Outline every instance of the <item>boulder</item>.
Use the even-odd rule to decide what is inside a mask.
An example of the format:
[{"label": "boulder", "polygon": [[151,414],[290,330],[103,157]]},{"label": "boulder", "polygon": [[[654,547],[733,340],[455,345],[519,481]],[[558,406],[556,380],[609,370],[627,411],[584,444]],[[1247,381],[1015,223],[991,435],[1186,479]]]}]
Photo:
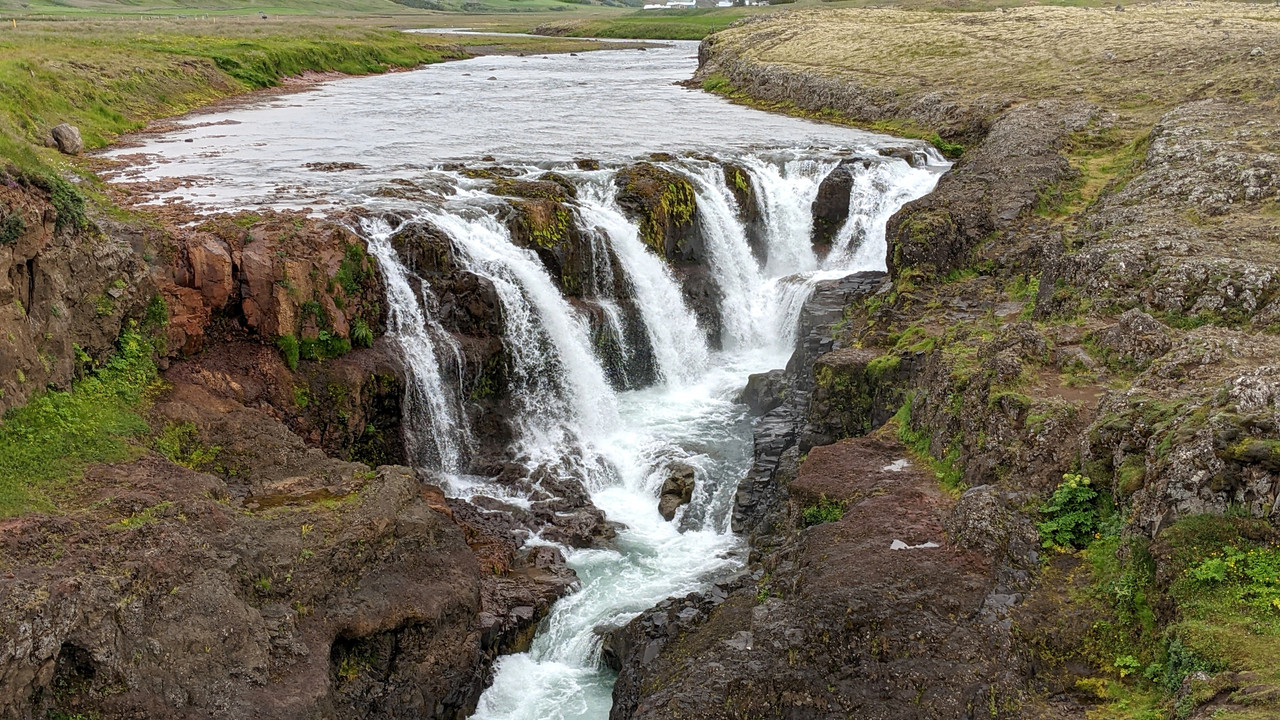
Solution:
[{"label": "boulder", "polygon": [[1116,324],[1101,330],[1094,334],[1093,339],[1097,346],[1107,355],[1109,360],[1121,364],[1130,365],[1137,369],[1145,368],[1154,360],[1168,353],[1172,346],[1169,329],[1151,316],[1135,308],[1127,311],[1120,316]]},{"label": "boulder", "polygon": [[747,384],[738,397],[738,401],[747,405],[752,415],[763,416],[782,404],[785,397],[786,387],[785,370],[776,369],[763,373],[757,373],[749,375]]},{"label": "boulder", "polygon": [[84,149],[84,144],[80,132],[77,127],[65,123],[54,127],[51,131],[52,137],[58,148],[62,153],[70,155],[79,155]]},{"label": "boulder", "polygon": [[696,472],[694,468],[686,464],[677,462],[672,464],[669,469],[669,474],[661,489],[659,503],[659,511],[665,520],[670,521],[674,518],[675,513],[678,508],[689,503],[694,489]]},{"label": "boulder", "polygon": [[823,179],[811,208],[813,219],[812,242],[819,254],[826,254],[840,229],[847,221],[850,209],[850,197],[856,172],[867,167],[869,160],[859,158],[844,160]]}]

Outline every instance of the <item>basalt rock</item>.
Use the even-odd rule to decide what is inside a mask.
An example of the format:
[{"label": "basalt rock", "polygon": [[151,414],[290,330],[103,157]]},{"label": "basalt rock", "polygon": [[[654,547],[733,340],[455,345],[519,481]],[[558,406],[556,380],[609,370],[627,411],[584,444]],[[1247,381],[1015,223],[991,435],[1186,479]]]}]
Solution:
[{"label": "basalt rock", "polygon": [[618,204],[628,216],[640,224],[641,238],[652,250],[673,264],[684,264],[697,262],[703,259],[704,251],[698,227],[694,187],[689,180],[680,174],[666,170],[647,161],[621,169],[615,179],[619,191]]},{"label": "basalt rock", "polygon": [[683,463],[675,463],[668,470],[668,476],[664,481],[660,491],[658,510],[663,518],[669,522],[673,519],[678,508],[687,504],[691,501],[695,485],[695,471],[693,467]]},{"label": "basalt rock", "polygon": [[[800,532],[760,570],[735,584],[716,586],[708,594],[667,601],[611,634],[604,644],[621,670],[614,692],[613,720],[670,717],[674,714],[711,718],[755,716],[820,718],[967,717],[974,706],[996,718],[1013,718],[1024,674],[1015,656],[1003,596],[993,595],[990,559],[947,543],[942,527],[952,500],[937,489],[932,472],[905,460],[905,450],[895,442],[878,438],[857,438],[814,449],[793,482],[788,523],[804,523],[804,507],[821,499],[843,503],[843,517]],[[939,547],[893,550],[895,539],[908,546],[935,542]]]},{"label": "basalt rock", "polygon": [[890,274],[896,278],[909,267],[930,277],[939,277],[972,264],[974,251],[998,229],[1005,227],[1033,208],[1045,190],[1072,177],[1074,172],[1059,151],[1070,133],[1084,128],[1093,113],[1086,107],[1072,107],[1059,102],[1046,101],[1014,108],[1000,115],[979,145],[968,153],[940,180],[932,194],[907,204],[889,220],[887,231],[888,253],[887,262]]},{"label": "basalt rock", "polygon": [[757,260],[762,264],[767,261],[767,231],[761,206],[750,173],[740,166],[727,162],[721,163],[726,185],[734,197],[738,213],[738,217],[742,224],[749,246]]},{"label": "basalt rock", "polygon": [[812,203],[811,212],[813,219],[812,242],[819,257],[825,256],[840,230],[848,219],[850,208],[851,193],[855,177],[859,170],[865,170],[871,161],[863,158],[842,160],[820,183],[817,195]]},{"label": "basalt rock", "polygon": [[[484,654],[474,620],[479,608],[480,573],[457,528],[438,510],[407,468],[385,467],[366,480],[364,466],[350,466],[331,481],[301,482],[272,496],[272,512],[247,512],[220,479],[149,457],[129,464],[96,468],[87,479],[102,500],[90,514],[74,517],[35,516],[15,522],[4,536],[4,556],[22,570],[0,581],[3,604],[0,655],[6,668],[0,713],[13,719],[65,715],[294,718],[352,712],[369,717],[460,717],[470,709],[483,683],[474,673]],[[53,538],[68,543],[52,562],[40,562]]]},{"label": "basalt rock", "polygon": [[0,412],[21,404],[35,392],[50,387],[67,388],[84,356],[103,361],[114,349],[115,339],[129,320],[143,320],[156,291],[144,261],[133,249],[136,233],[99,233],[77,227],[66,206],[55,206],[49,183],[0,171],[0,343],[6,343],[0,358]]}]

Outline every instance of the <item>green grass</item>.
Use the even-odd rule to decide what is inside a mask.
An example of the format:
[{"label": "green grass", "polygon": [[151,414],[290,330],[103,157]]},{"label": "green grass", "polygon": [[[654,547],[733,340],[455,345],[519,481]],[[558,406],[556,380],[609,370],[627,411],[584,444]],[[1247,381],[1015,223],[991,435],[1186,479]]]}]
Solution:
[{"label": "green grass", "polygon": [[131,458],[141,451],[136,442],[150,431],[140,412],[148,392],[156,384],[157,374],[152,358],[152,343],[135,330],[122,333],[117,354],[95,375],[80,381],[69,392],[51,391],[35,398],[25,406],[9,411],[0,422],[0,517],[56,508],[54,498],[65,482],[78,478],[89,463],[119,461]]},{"label": "green grass", "polygon": [[56,151],[43,147],[42,140],[53,126],[65,122],[78,126],[88,149],[104,147],[121,134],[142,128],[149,120],[181,114],[229,96],[280,84],[283,79],[309,71],[372,74],[470,56],[467,47],[480,45],[485,51],[534,52],[590,49],[585,41],[550,38],[502,38],[408,33],[377,26],[367,19],[347,22],[316,18],[260,21],[256,18],[119,20],[93,19],[19,22],[18,27],[0,28],[0,158],[32,176],[48,176],[71,167]]}]

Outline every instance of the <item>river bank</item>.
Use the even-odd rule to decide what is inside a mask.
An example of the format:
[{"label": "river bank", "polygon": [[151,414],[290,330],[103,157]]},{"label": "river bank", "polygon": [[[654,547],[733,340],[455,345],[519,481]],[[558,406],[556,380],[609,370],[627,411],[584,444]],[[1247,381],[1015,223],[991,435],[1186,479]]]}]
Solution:
[{"label": "river bank", "polygon": [[[756,455],[770,460],[738,494],[745,529],[751,530],[755,573],[737,586],[663,606],[633,622],[615,642],[625,653],[615,717],[740,714],[883,717],[1269,717],[1280,673],[1273,659],[1275,581],[1252,570],[1276,558],[1275,511],[1280,484],[1268,449],[1274,446],[1277,283],[1275,211],[1280,199],[1274,9],[1218,2],[1195,7],[1027,8],[980,14],[937,15],[896,11],[803,11],[756,19],[712,36],[702,44],[698,78],[706,89],[761,107],[927,138],[959,159],[932,194],[907,205],[888,222],[889,282],[882,291],[844,302],[821,355],[793,356],[785,375],[765,379]],[[880,496],[896,497],[897,525],[874,511]],[[890,552],[895,542],[941,546]],[[922,471],[938,479],[922,485],[909,474]]]}]

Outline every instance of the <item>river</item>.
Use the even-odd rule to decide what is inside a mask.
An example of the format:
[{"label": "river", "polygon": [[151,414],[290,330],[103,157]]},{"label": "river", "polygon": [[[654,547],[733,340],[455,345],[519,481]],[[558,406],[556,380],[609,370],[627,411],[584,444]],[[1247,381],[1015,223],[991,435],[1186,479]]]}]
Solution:
[{"label": "river", "polygon": [[[580,579],[580,589],[558,602],[527,652],[501,658],[474,717],[489,720],[604,719],[609,713],[614,675],[601,664],[598,628],[618,625],[665,598],[695,591],[744,564],[743,542],[729,530],[734,491],[752,461],[751,420],[735,399],[749,374],[784,366],[794,344],[797,315],[814,282],[862,270],[884,270],[884,222],[900,205],[930,191],[946,164],[924,145],[757,111],[678,84],[696,69],[696,43],[674,42],[659,47],[531,57],[487,57],[376,77],[344,79],[226,111],[190,117],[185,126],[111,153],[137,161],[117,179],[186,179],[154,200],[179,198],[207,211],[260,207],[305,208],[318,214],[345,209],[390,210],[447,234],[461,267],[492,284],[499,300],[515,401],[510,460],[575,479],[621,531],[605,548],[561,548]],[[639,310],[637,340],[652,358],[654,382],[643,387],[621,387],[592,343],[593,328],[532,251],[517,247],[495,210],[503,201],[465,167],[511,166],[530,178],[554,169],[575,185],[574,222],[615,261],[628,297],[590,297],[603,310],[631,301]],[[398,256],[391,242],[399,224],[368,211],[358,227],[387,277],[391,338],[400,348],[412,375],[406,406],[418,457],[455,496],[493,495],[515,504],[528,501],[469,472],[465,390],[444,370],[455,347],[421,298],[431,291]],[[694,188],[705,263],[719,291],[720,337],[708,338],[681,294],[682,276],[648,249],[616,201],[614,177],[620,166],[653,153],[659,166],[688,178]],[[860,157],[851,192],[851,214],[825,258],[814,253],[810,207],[826,174],[851,157]],[[755,255],[720,161],[745,168],[760,206],[764,258]],[[693,466],[697,477],[693,500],[668,523],[656,509],[661,483],[675,463]],[[913,145],[930,159],[924,167],[876,151]]]}]

